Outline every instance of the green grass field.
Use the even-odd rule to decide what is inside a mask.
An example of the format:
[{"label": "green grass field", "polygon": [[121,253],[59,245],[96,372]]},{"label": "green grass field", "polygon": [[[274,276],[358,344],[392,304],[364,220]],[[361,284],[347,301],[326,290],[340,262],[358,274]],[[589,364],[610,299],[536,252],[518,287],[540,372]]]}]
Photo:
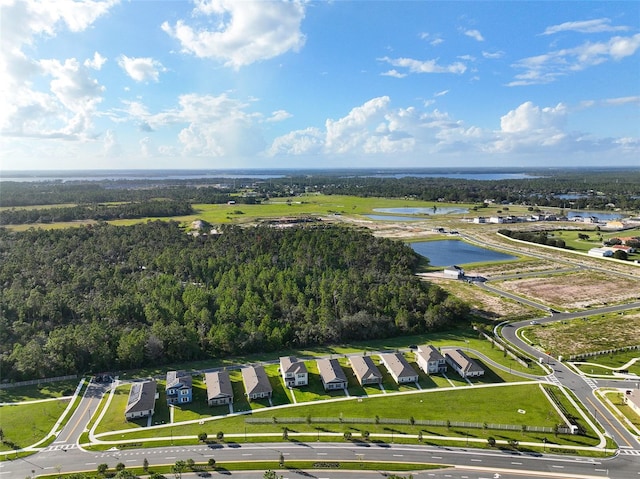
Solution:
[{"label": "green grass field", "polygon": [[0,389],[0,402],[8,403],[46,399],[63,397],[64,396],[72,396],[80,380],[68,380],[34,385],[22,386],[5,389]]},{"label": "green grass field", "polygon": [[[546,434],[520,430],[521,426],[552,426],[561,420],[537,384],[506,386],[495,388],[480,388],[413,393],[404,395],[378,395],[367,398],[353,398],[334,401],[321,401],[288,408],[254,411],[250,417],[270,419],[266,424],[245,423],[246,416],[235,416],[201,424],[175,425],[171,428],[173,437],[189,435],[195,436],[201,432],[206,432],[213,438],[217,431],[223,431],[229,442],[254,433],[270,433],[281,434],[284,426],[292,433],[308,433],[311,437],[323,432],[341,434],[348,431],[359,434],[364,430],[374,434],[395,434],[398,438],[408,434],[417,434],[449,436],[485,438],[489,436],[508,439],[516,438],[521,441],[541,441],[543,437],[560,444],[591,445],[598,443],[594,435],[582,436],[559,436],[555,438]],[[334,418],[341,416],[345,418],[379,418],[391,419],[442,420],[512,424],[518,426],[518,431],[503,431],[462,428],[426,427],[404,425],[320,423],[317,418],[327,417]],[[140,439],[167,436],[168,430],[139,430],[123,434],[125,439]],[[311,423],[287,424],[287,418],[303,418],[312,417]],[[104,435],[102,439],[119,441],[122,437],[118,435]],[[236,438],[229,438],[230,434],[236,434]],[[276,435],[273,440],[282,438]]]},{"label": "green grass field", "polygon": [[0,445],[0,451],[5,451],[27,447],[36,443],[47,436],[69,403],[69,399],[63,399],[27,404],[4,406],[0,406],[0,426],[4,435],[4,440]]}]

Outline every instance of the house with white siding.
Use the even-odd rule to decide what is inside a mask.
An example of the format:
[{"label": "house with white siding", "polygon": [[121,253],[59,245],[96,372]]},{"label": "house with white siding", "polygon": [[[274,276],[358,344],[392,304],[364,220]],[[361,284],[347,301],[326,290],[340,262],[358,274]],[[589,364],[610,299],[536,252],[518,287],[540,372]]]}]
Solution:
[{"label": "house with white siding", "polygon": [[445,358],[433,345],[422,345],[415,352],[415,357],[417,365],[427,374],[445,373],[447,368]]},{"label": "house with white siding", "polygon": [[418,382],[418,374],[401,353],[386,353],[380,355],[381,360],[393,378],[398,384],[414,382]]}]

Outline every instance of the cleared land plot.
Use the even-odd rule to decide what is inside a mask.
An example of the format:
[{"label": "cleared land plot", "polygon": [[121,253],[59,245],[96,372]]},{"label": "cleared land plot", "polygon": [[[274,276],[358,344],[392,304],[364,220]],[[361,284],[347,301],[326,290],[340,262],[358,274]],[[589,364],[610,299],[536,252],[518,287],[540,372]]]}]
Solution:
[{"label": "cleared land plot", "polygon": [[[561,355],[566,358],[577,355],[606,350],[614,349],[638,344],[640,336],[640,311],[627,312],[623,315],[608,315],[580,318],[575,320],[553,323],[526,328],[524,335],[534,343],[541,345],[544,349],[554,355]],[[593,358],[596,362],[600,356]]]},{"label": "cleared land plot", "polygon": [[[499,279],[499,276],[550,271],[567,267],[564,264],[551,262],[546,260],[532,259],[526,258],[516,262],[512,261],[510,262],[494,263],[489,265],[475,266],[466,270],[468,275],[478,275],[494,279]],[[511,247],[514,245],[508,245]]]},{"label": "cleared land plot", "polygon": [[492,285],[509,292],[561,309],[579,309],[597,305],[614,304],[640,297],[640,282],[636,280],[594,271],[585,271],[574,273],[557,275],[548,277],[526,278],[492,283]]},{"label": "cleared land plot", "polygon": [[0,407],[0,427],[3,431],[4,441],[0,443],[0,451],[5,451],[27,447],[36,443],[47,436],[68,405],[70,399],[57,400],[28,404],[5,406]]},{"label": "cleared land plot", "polygon": [[[523,320],[539,316],[540,312],[539,310],[480,288],[462,281],[444,280],[429,278],[429,281],[437,284],[449,293],[465,302],[471,306],[471,314],[487,319],[498,322],[506,318],[510,320]],[[469,275],[475,275],[470,272]]]}]

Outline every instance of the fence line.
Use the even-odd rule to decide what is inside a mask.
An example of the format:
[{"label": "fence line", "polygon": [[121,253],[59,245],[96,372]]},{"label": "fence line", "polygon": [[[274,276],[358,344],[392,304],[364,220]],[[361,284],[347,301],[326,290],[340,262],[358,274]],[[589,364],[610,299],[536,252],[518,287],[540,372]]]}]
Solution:
[{"label": "fence line", "polygon": [[0,384],[0,389],[8,389],[22,386],[33,385],[37,385],[47,383],[56,382],[73,379],[77,379],[78,375],[69,375],[67,376],[63,376],[57,377],[32,380],[18,382],[6,383]]},{"label": "fence line", "polygon": [[345,417],[341,418],[331,417],[299,417],[277,418],[273,417],[271,418],[246,418],[245,422],[251,424],[280,424],[284,425],[293,424],[364,424],[391,425],[405,425],[447,427],[447,428],[456,427],[479,429],[504,430],[513,431],[532,432],[537,432],[555,434],[571,434],[571,429],[565,426],[554,427],[542,426],[518,425],[466,422],[434,420],[393,419],[389,418],[351,418]]},{"label": "fence line", "polygon": [[505,353],[515,360],[520,364],[525,367],[529,368],[529,363],[511,351],[509,348],[496,338],[492,338],[483,331],[479,332],[489,341],[501,350],[507,352]]},{"label": "fence line", "polygon": [[606,350],[594,352],[585,353],[577,355],[573,355],[569,356],[569,361],[579,361],[583,359],[609,354],[616,353],[622,351],[627,351],[636,350],[640,349],[640,345],[636,345],[632,346],[628,346]]}]

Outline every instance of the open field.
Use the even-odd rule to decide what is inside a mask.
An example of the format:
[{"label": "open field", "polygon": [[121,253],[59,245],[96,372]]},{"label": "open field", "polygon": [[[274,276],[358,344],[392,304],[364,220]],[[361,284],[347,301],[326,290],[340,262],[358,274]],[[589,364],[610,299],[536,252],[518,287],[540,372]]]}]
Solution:
[{"label": "open field", "polygon": [[5,451],[17,448],[22,448],[36,443],[47,436],[69,403],[69,398],[28,404],[5,406],[0,406],[0,426],[4,435],[4,440],[0,445],[0,451]]},{"label": "open field", "polygon": [[640,283],[637,279],[625,278],[616,275],[593,271],[582,271],[580,272],[563,274],[546,277],[526,278],[491,283],[492,285],[508,292],[540,302],[556,309],[569,310],[581,309],[586,307],[620,303],[640,297]]},{"label": "open field", "polygon": [[535,344],[539,344],[554,356],[561,355],[566,358],[572,355],[578,355],[591,352],[613,349],[638,344],[640,336],[640,311],[630,311],[623,314],[613,314],[581,318],[569,321],[527,327],[524,332],[525,336]]}]

